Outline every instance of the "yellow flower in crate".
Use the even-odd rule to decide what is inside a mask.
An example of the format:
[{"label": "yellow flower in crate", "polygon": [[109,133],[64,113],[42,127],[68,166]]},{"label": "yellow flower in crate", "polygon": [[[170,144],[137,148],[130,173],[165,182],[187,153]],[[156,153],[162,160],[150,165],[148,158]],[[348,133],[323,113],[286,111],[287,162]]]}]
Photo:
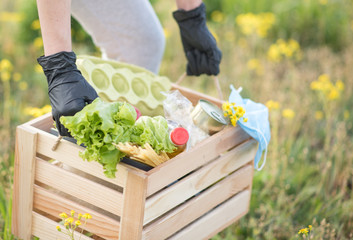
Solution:
[{"label": "yellow flower in crate", "polygon": [[78,220],[76,220],[75,223],[76,226],[80,226],[81,224],[82,223]]},{"label": "yellow flower in crate", "polygon": [[62,213],[60,213],[59,216],[64,219],[65,219],[69,216],[64,212]]},{"label": "yellow flower in crate", "polygon": [[[230,123],[234,126],[236,126],[237,121],[243,117],[245,113],[245,109],[241,106],[236,106],[236,104],[234,103],[230,103],[227,101],[222,104],[222,109],[225,117],[229,117]],[[244,118],[243,121],[246,122],[249,120],[246,117],[246,121]]]},{"label": "yellow flower in crate", "polygon": [[92,217],[89,213],[85,213],[83,216],[83,218],[87,219],[91,219]]},{"label": "yellow flower in crate", "polygon": [[66,218],[65,221],[66,222],[72,224],[74,221],[73,217],[68,217],[70,218]]}]

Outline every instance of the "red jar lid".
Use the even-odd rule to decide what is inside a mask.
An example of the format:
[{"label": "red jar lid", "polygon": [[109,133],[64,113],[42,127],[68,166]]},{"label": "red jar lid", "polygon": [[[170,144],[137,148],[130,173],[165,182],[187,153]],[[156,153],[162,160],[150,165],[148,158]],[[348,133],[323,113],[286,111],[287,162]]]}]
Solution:
[{"label": "red jar lid", "polygon": [[171,133],[170,134],[171,141],[176,145],[182,145],[186,144],[189,138],[189,136],[188,132],[185,128],[179,127],[174,129],[173,129]]}]

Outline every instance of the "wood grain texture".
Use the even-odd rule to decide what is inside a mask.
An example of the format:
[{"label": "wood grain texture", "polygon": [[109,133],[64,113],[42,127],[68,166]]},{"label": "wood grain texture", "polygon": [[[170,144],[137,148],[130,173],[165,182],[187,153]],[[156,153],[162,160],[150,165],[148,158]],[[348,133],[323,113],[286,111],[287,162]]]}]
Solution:
[{"label": "wood grain texture", "polygon": [[97,162],[91,162],[85,161],[79,156],[79,152],[84,150],[84,148],[77,145],[66,140],[61,140],[56,150],[52,152],[52,147],[56,141],[57,137],[51,134],[37,129],[38,133],[38,142],[37,151],[38,153],[48,157],[59,161],[71,167],[87,173],[106,181],[122,187],[124,187],[126,182],[127,169],[132,167],[122,164],[118,164],[117,169],[116,178],[108,178],[104,175],[104,171],[102,165]]},{"label": "wood grain texture", "polygon": [[[56,226],[61,226],[61,228],[64,228],[64,226],[41,215],[37,213],[33,212],[30,217],[33,217],[33,225],[32,229],[33,235],[37,237],[41,240],[50,240],[67,239],[68,237],[63,232],[60,232],[56,230]],[[80,232],[75,232],[74,237],[76,238],[74,239],[87,240],[92,240],[92,238],[91,238],[79,233]],[[30,238],[26,238],[27,240],[32,239]]]},{"label": "wood grain texture", "polygon": [[143,175],[136,174],[132,172],[129,172],[127,180],[127,185],[124,191],[124,198],[123,213],[121,218],[121,222],[120,239],[125,240],[140,240],[142,235],[143,222],[144,212],[144,208],[146,196],[146,177]]},{"label": "wood grain texture", "polygon": [[100,208],[110,212],[116,215],[121,216],[122,210],[122,193],[109,188],[105,186],[92,181],[62,169],[43,160],[37,157],[36,170],[36,180],[49,186],[80,199]]},{"label": "wood grain texture", "polygon": [[251,185],[252,179],[253,165],[247,165],[245,166],[211,187],[204,192],[178,207],[166,215],[148,225],[143,231],[143,239],[160,240],[165,239],[190,223],[232,196],[243,190]]},{"label": "wood grain texture", "polygon": [[222,153],[242,143],[251,137],[239,127],[228,127],[222,131],[211,136],[198,144],[188,151],[183,153],[147,172],[148,176],[147,196],[149,196],[171,183],[203,165],[219,156]]},{"label": "wood grain texture", "polygon": [[52,113],[47,113],[24,124],[27,126],[31,126],[35,128],[40,129],[44,131],[48,132],[51,130],[49,129],[53,127],[53,122]]},{"label": "wood grain texture", "polygon": [[12,233],[17,237],[23,239],[30,239],[31,234],[32,222],[33,193],[34,178],[35,170],[35,159],[37,138],[37,134],[26,127],[24,125],[17,127],[16,132],[15,158],[14,179],[13,201],[12,212]]},{"label": "wood grain texture", "polygon": [[39,186],[35,185],[34,188],[34,201],[33,205],[34,209],[37,209],[56,217],[58,217],[60,213],[64,212],[69,215],[70,211],[74,209],[76,213],[87,213],[91,214],[92,218],[88,220],[86,225],[82,228],[96,235],[106,239],[113,240],[118,240],[119,234],[120,222],[108,217],[101,213],[93,210],[56,194],[49,191]]},{"label": "wood grain texture", "polygon": [[171,209],[182,203],[194,195],[198,193],[212,184],[218,181],[232,172],[252,161],[255,157],[257,144],[255,140],[249,140],[221,156],[216,160],[204,166],[200,169],[181,180],[164,190],[147,199],[144,221],[144,225],[148,223],[160,216]]},{"label": "wood grain texture", "polygon": [[229,225],[237,220],[246,214],[248,210],[250,197],[250,190],[246,190],[241,192],[224,203],[202,217],[186,227],[176,234],[168,240],[205,240],[210,238]]}]

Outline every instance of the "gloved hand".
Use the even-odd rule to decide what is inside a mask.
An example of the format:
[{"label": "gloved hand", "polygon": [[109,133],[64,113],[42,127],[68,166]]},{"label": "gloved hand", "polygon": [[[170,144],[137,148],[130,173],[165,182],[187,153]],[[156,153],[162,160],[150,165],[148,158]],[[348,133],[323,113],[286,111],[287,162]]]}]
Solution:
[{"label": "gloved hand", "polygon": [[205,12],[206,8],[203,2],[200,6],[190,11],[180,10],[173,12],[173,16],[179,26],[184,51],[188,61],[187,68],[187,75],[193,75],[198,76],[204,73],[208,75],[217,75],[219,72],[219,65],[222,57],[222,53],[218,48],[215,39],[209,31],[206,25],[206,16]]},{"label": "gloved hand", "polygon": [[48,91],[52,109],[53,118],[56,122],[56,126],[61,136],[70,136],[68,130],[61,124],[59,120],[61,116],[72,116],[83,108],[87,104],[91,103],[98,96],[96,92],[83,77],[81,73],[77,68],[76,63],[76,56],[74,52],[61,52],[47,56],[42,56],[37,59],[38,63],[42,66],[44,72],[47,78],[48,84]]}]

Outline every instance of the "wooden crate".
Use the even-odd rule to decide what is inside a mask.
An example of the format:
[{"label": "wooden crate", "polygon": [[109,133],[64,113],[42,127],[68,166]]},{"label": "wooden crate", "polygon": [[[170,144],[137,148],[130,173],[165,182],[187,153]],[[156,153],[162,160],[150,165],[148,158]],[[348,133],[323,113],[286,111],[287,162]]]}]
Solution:
[{"label": "wooden crate", "polygon": [[[88,221],[85,230],[95,235],[89,237],[82,235],[80,239],[183,239],[208,239],[247,213],[250,199],[253,174],[253,161],[256,151],[257,143],[238,127],[229,127],[201,142],[191,149],[149,171],[145,171],[124,163],[118,164],[118,170],[115,179],[105,178],[101,165],[96,162],[83,161],[78,154],[83,148],[63,139],[55,151],[50,150],[57,138],[48,132],[53,123],[50,113],[17,127],[16,135],[16,145],[12,229],[14,235],[25,240],[35,236],[43,240],[66,239],[63,235],[56,230],[59,221],[58,214],[72,210],[83,213],[90,213],[93,218]],[[200,98],[207,99],[219,105],[222,103],[214,98],[174,85],[185,96],[195,104]],[[81,235],[77,233],[77,239]]]}]

